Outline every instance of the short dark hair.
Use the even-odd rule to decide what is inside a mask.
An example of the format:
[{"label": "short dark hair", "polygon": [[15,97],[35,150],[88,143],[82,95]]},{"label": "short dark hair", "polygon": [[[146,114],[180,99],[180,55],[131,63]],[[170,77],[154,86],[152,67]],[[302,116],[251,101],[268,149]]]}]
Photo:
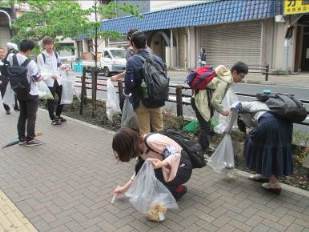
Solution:
[{"label": "short dark hair", "polygon": [[19,45],[19,50],[22,52],[26,52],[30,50],[30,51],[34,49],[35,45],[35,43],[31,40],[22,40]]},{"label": "short dark hair", "polygon": [[238,75],[239,74],[241,73],[245,74],[248,74],[248,65],[244,63],[239,61],[239,62],[236,63],[232,66],[231,71],[231,72],[236,71]]},{"label": "short dark hair", "polygon": [[131,41],[132,34],[138,31],[138,29],[130,29],[127,34],[127,40],[130,41]]},{"label": "short dark hair", "polygon": [[142,49],[146,48],[146,35],[142,32],[141,32],[138,31],[133,33],[131,39],[131,43],[135,45],[134,46],[138,49]]},{"label": "short dark hair", "polygon": [[53,44],[54,42],[53,38],[47,36],[43,38],[42,43],[43,46],[50,44]]},{"label": "short dark hair", "polygon": [[124,162],[128,162],[133,158],[137,157],[140,153],[139,148],[139,141],[140,137],[138,132],[132,129],[128,128],[120,128],[113,137],[112,148],[117,155],[120,161]]}]

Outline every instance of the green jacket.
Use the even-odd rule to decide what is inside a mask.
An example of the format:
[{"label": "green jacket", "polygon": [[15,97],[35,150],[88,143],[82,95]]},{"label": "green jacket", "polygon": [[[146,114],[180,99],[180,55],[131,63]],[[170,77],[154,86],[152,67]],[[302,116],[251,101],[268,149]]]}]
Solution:
[{"label": "green jacket", "polygon": [[[223,104],[222,106],[222,101],[228,89],[231,85],[233,83],[233,79],[230,70],[225,67],[226,66],[221,65],[217,67],[216,66],[215,71],[217,75],[207,86],[207,89],[209,89],[213,91],[212,96],[210,100],[210,104],[213,109],[218,112],[221,113],[229,109],[224,109]],[[209,107],[207,94],[207,90],[201,90],[198,93],[193,96],[195,99],[195,103],[197,108],[203,117],[206,121],[209,121],[211,117],[211,111]]]}]

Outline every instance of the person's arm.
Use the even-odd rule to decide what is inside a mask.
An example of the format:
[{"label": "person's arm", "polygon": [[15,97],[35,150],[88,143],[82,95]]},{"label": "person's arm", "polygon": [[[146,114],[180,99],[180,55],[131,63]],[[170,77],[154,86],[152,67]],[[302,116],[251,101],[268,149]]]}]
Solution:
[{"label": "person's arm", "polygon": [[30,60],[28,71],[29,69],[29,74],[32,80],[35,82],[41,81],[41,79],[42,79],[40,74],[39,69],[36,63],[32,60],[31,62]]},{"label": "person's arm", "polygon": [[117,196],[122,195],[129,189],[132,184],[134,180],[135,175],[133,175],[125,184],[121,186],[117,186],[113,191],[113,194]]},{"label": "person's arm", "polygon": [[112,76],[111,79],[112,81],[116,81],[123,80],[125,77],[126,71],[123,72]]},{"label": "person's arm", "polygon": [[37,57],[37,65],[40,70],[42,69],[44,65],[44,61],[42,55],[43,54],[39,54]]},{"label": "person's arm", "polygon": [[223,81],[220,81],[217,86],[215,90],[211,99],[211,104],[216,111],[225,116],[227,116],[229,115],[229,111],[226,110],[228,109],[224,109],[224,107],[222,103],[222,101],[229,86],[227,82]]},{"label": "person's arm", "polygon": [[126,95],[128,95],[133,91],[136,86],[136,79],[137,77],[134,72],[134,64],[132,58],[128,60],[126,68],[126,71],[124,79],[125,83],[125,87],[124,91]]}]

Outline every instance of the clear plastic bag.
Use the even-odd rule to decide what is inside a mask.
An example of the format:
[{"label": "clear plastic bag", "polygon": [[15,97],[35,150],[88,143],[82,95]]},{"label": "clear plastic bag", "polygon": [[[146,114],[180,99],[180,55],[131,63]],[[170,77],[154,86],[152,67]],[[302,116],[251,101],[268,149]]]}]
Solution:
[{"label": "clear plastic bag", "polygon": [[40,81],[37,83],[39,98],[42,99],[54,99],[54,98],[50,90],[47,85],[44,81]]},{"label": "clear plastic bag", "polygon": [[136,130],[140,129],[139,128],[138,121],[136,113],[135,113],[132,105],[129,100],[129,97],[126,97],[124,103],[122,114],[121,123],[121,127],[125,127],[130,128]]},{"label": "clear plastic bag", "polygon": [[10,82],[8,82],[5,93],[2,100],[4,104],[5,104],[11,107],[12,109],[15,104],[15,93],[11,87],[11,86]]},{"label": "clear plastic bag", "polygon": [[168,189],[155,177],[154,169],[150,161],[146,160],[136,176],[133,183],[128,190],[125,195],[129,198],[130,203],[132,204],[134,208],[146,216],[148,220],[160,222],[164,220],[167,209],[177,209],[178,207],[175,199]]},{"label": "clear plastic bag", "polygon": [[234,166],[234,152],[232,143],[232,139],[230,134],[225,134],[225,136],[217,147],[215,151],[209,159],[207,165],[208,165],[216,172],[220,173],[226,168],[233,168]]},{"label": "clear plastic bag", "polygon": [[119,104],[119,99],[117,95],[116,90],[110,79],[108,79],[107,82],[107,93],[106,110],[107,118],[111,121],[113,121],[113,115],[121,112]]},{"label": "clear plastic bag", "polygon": [[5,111],[4,107],[3,106],[3,102],[1,94],[0,95],[0,114],[4,113]]},{"label": "clear plastic bag", "polygon": [[73,95],[74,95],[73,91],[73,87],[74,81],[73,83],[73,78],[66,73],[62,79],[62,88],[61,105],[68,104],[72,104],[73,100]]},{"label": "clear plastic bag", "polygon": [[[217,112],[215,112],[214,115],[211,120],[213,122],[211,122],[215,133],[219,134],[223,134],[231,119],[231,115],[227,116],[224,116]],[[236,94],[229,88],[226,93],[224,99],[223,97],[222,103],[224,107],[225,110],[229,110],[232,106],[234,104],[237,102],[239,102],[239,100]],[[238,125],[234,124],[233,127]]]}]

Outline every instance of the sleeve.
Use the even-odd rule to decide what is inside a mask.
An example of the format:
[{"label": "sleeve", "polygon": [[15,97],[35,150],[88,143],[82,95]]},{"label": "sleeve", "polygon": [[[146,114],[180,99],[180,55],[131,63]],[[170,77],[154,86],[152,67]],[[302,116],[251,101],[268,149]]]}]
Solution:
[{"label": "sleeve", "polygon": [[211,100],[211,104],[217,112],[221,113],[225,110],[223,106],[222,101],[226,92],[228,88],[228,83],[224,81],[219,81],[219,82],[214,92]]},{"label": "sleeve", "polygon": [[136,85],[134,77],[134,67],[132,59],[129,59],[126,66],[126,71],[124,80],[125,82],[125,94],[128,95],[132,92]]},{"label": "sleeve", "polygon": [[28,67],[30,77],[35,81],[38,81],[39,77],[40,79],[40,74],[39,69],[37,64],[32,60],[29,64],[29,69]]},{"label": "sleeve", "polygon": [[43,54],[39,54],[37,57],[37,65],[40,70],[42,69],[44,65],[44,61],[42,55]]}]

